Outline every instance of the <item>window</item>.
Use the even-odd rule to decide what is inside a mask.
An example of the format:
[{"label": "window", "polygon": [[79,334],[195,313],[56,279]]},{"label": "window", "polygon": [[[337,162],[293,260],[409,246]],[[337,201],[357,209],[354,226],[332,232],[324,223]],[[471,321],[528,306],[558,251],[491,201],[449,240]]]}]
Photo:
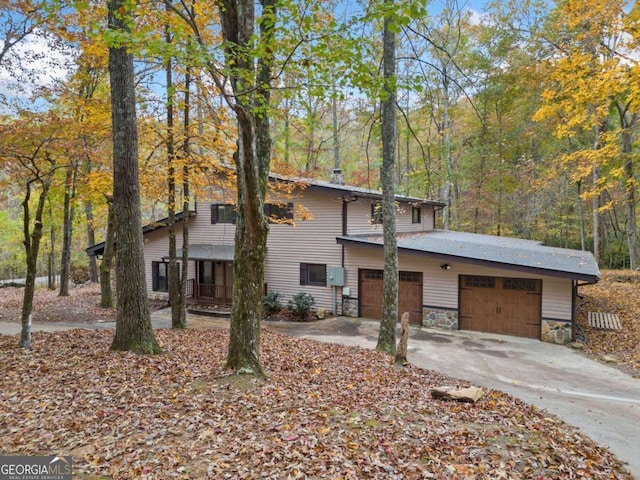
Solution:
[{"label": "window", "polygon": [[420,272],[414,272],[400,271],[399,274],[399,281],[402,282],[418,283],[422,283],[422,273]]},{"label": "window", "polygon": [[378,203],[372,203],[371,206],[371,221],[370,219],[371,224],[382,224],[383,222],[382,204]]},{"label": "window", "polygon": [[211,285],[215,284],[214,271],[214,266],[213,261],[198,261],[199,276],[198,280],[200,284],[206,284]]},{"label": "window", "polygon": [[479,276],[465,276],[465,287],[488,288],[495,288],[495,277]]},{"label": "window", "polygon": [[211,224],[223,223],[236,224],[236,209],[235,205],[229,204],[212,204],[211,207]]},{"label": "window", "polygon": [[383,280],[383,270],[364,270],[363,277],[364,279],[371,280]]},{"label": "window", "polygon": [[168,292],[168,270],[169,264],[165,262],[152,261],[152,290],[160,292]]},{"label": "window", "polygon": [[280,204],[276,204],[266,203],[264,206],[264,212],[268,219],[270,223],[291,223],[289,222],[281,222],[288,220],[293,220],[293,212],[294,210],[293,203]]},{"label": "window", "polygon": [[412,222],[413,224],[417,224],[421,223],[421,208],[419,207],[414,207],[416,206],[412,207]]},{"label": "window", "polygon": [[508,290],[515,290],[531,292],[536,292],[538,289],[538,281],[534,279],[514,278],[503,278],[503,289]]},{"label": "window", "polygon": [[300,285],[322,286],[326,286],[327,282],[327,273],[326,264],[314,264],[300,263]]}]

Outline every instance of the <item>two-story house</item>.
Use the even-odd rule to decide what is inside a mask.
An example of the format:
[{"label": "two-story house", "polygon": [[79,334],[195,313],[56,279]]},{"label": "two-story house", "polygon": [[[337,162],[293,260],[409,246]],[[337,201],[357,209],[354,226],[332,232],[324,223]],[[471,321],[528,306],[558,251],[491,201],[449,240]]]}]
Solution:
[{"label": "two-story house", "polygon": [[[399,312],[410,312],[410,323],[449,329],[467,329],[535,338],[556,343],[568,343],[575,320],[576,298],[578,285],[597,282],[600,274],[593,256],[588,252],[549,247],[535,241],[440,230],[435,229],[436,213],[444,207],[442,203],[397,195],[396,219],[399,260]],[[312,294],[317,306],[342,315],[379,319],[381,314],[383,265],[382,221],[380,211],[381,193],[367,189],[315,180],[294,184],[291,193],[271,195],[264,208],[272,220],[268,238],[264,289],[278,291],[285,302],[298,292]],[[215,201],[199,201],[189,218],[189,236],[188,295],[196,303],[229,304],[232,296],[235,223],[235,193],[219,194]],[[161,220],[144,229],[147,284],[149,295],[167,295],[168,249],[167,230]],[[88,254],[100,254],[103,243],[87,249]],[[180,248],[182,222],[177,224],[178,248]]]}]

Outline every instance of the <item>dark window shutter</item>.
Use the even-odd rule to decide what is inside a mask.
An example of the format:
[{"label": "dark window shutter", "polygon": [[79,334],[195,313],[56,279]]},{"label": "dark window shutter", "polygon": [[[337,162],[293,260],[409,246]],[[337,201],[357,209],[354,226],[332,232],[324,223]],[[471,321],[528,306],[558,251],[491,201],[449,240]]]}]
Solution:
[{"label": "dark window shutter", "polygon": [[159,287],[158,283],[159,270],[159,266],[158,262],[152,262],[152,290],[154,291],[158,291],[158,287]]},{"label": "dark window shutter", "polygon": [[218,210],[217,205],[211,205],[211,224],[215,224],[218,223]]},{"label": "dark window shutter", "polygon": [[301,263],[300,266],[300,285],[306,285],[307,283],[307,264],[305,263]]}]

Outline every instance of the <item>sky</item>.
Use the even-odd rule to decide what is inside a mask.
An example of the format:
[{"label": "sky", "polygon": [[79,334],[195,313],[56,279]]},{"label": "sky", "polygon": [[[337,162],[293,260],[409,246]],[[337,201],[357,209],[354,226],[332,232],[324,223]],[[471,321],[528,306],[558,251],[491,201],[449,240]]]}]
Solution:
[{"label": "sky", "polygon": [[57,82],[64,81],[70,71],[68,66],[73,60],[72,56],[66,55],[59,51],[51,48],[44,37],[36,34],[31,34],[20,43],[13,47],[12,55],[20,61],[20,73],[18,77],[10,69],[0,64],[0,94],[15,98],[27,100],[38,87],[51,87]]},{"label": "sky", "polygon": [[[20,59],[22,74],[23,78],[18,78],[8,69],[0,64],[0,95],[27,101],[34,91],[40,87],[52,87],[55,83],[64,81],[70,72],[68,65],[73,65],[73,58],[49,47],[45,38],[36,34],[31,34],[24,41],[14,47],[13,54]],[[461,9],[470,9],[479,20],[488,0],[458,0]],[[436,15],[446,4],[446,0],[431,0],[428,9],[432,15]],[[18,92],[14,89],[18,87]]]}]

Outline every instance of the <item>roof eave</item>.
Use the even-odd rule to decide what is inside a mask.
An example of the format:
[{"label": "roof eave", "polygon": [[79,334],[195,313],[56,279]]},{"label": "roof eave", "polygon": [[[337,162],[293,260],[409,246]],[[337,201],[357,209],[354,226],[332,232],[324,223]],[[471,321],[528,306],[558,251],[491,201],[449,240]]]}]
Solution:
[{"label": "roof eave", "polygon": [[[168,227],[168,217],[153,222],[143,226],[142,231],[143,235],[149,232],[159,229]],[[103,254],[105,246],[105,242],[104,241],[89,247],[84,250],[88,256],[97,256]],[[175,216],[177,222],[183,221],[184,217],[184,212],[178,212]],[[195,216],[196,212],[190,209],[189,213],[189,217]]]},{"label": "roof eave", "polygon": [[[525,273],[532,273],[566,279],[583,281],[587,284],[593,284],[598,282],[600,278],[599,275],[557,270],[541,267],[535,267],[474,258],[413,249],[398,246],[398,251],[409,254],[422,256],[450,262],[456,262],[473,265],[487,266]],[[376,242],[372,242],[360,239],[341,237],[337,237],[337,243],[342,244],[353,244],[366,247],[375,248],[383,248],[383,244]]]}]

